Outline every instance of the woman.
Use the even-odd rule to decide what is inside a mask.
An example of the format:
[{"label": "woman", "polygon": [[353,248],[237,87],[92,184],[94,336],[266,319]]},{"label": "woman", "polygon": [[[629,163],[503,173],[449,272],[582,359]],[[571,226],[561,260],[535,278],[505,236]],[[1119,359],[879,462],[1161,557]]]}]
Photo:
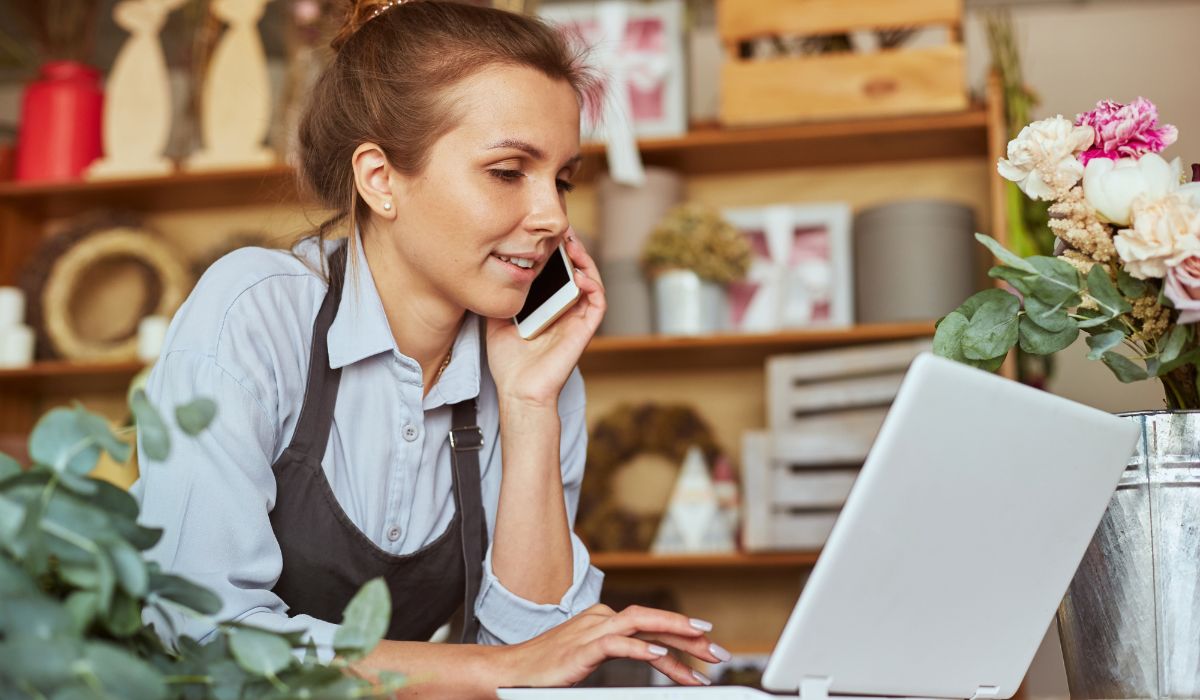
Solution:
[{"label": "woman", "polygon": [[[382,575],[392,593],[393,613],[386,640],[362,663],[363,669],[417,673],[425,680],[413,690],[461,697],[490,695],[497,686],[572,685],[610,657],[645,660],[681,684],[708,683],[667,651],[667,646],[713,663],[729,657],[706,637],[710,624],[661,610],[631,608],[618,613],[597,604],[602,577],[571,530],[586,450],[583,383],[575,366],[605,312],[605,291],[593,261],[569,229],[564,199],[579,163],[579,110],[588,80],[557,34],[535,20],[495,10],[430,0],[395,4],[357,3],[334,44],[338,55],[317,86],[301,128],[302,177],[322,203],[337,213],[291,253],[245,248],[212,266],[174,320],[162,357],[149,379],[149,397],[165,409],[204,394],[216,399],[219,411],[212,427],[196,439],[177,439],[168,464],[147,468],[140,486],[145,520],[166,530],[153,555],[163,566],[210,586],[224,599],[221,617],[273,629],[305,631],[328,657],[340,612],[361,584]],[[531,277],[512,258],[532,259],[537,271],[564,239],[583,299],[534,341],[520,340],[511,319],[524,301]],[[425,642],[464,602],[464,645]],[[172,620],[179,632],[201,637],[209,630],[197,620]]]}]

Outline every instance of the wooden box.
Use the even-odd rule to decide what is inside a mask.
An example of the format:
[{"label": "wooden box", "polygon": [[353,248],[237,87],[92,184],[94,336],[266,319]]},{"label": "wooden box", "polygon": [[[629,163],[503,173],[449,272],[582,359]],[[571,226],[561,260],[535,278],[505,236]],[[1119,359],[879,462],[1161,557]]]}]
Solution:
[{"label": "wooden box", "polygon": [[[920,114],[962,110],[968,105],[965,71],[966,54],[962,41],[962,0],[717,0],[717,26],[726,56],[721,71],[719,119],[723,125],[740,126],[812,120]],[[950,40],[944,45],[879,50],[871,53],[848,52],[753,60],[741,58],[741,43],[765,37],[811,36],[928,27],[947,27]]]}]

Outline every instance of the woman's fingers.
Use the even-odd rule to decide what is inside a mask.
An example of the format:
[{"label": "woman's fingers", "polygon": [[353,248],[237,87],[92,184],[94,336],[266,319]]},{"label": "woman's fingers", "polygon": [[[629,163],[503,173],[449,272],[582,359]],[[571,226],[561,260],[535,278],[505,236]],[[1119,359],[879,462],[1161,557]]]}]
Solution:
[{"label": "woman's fingers", "polygon": [[709,685],[711,681],[703,674],[677,659],[668,655],[648,662],[649,664],[680,685]]},{"label": "woman's fingers", "polygon": [[614,634],[609,634],[598,638],[592,642],[591,646],[595,647],[595,652],[599,654],[600,661],[613,658],[626,658],[651,662],[664,658],[668,656],[668,649],[660,645],[630,637],[626,637]]},{"label": "woman's fingers", "polygon": [[706,636],[696,637],[686,637],[670,634],[638,634],[638,638],[682,651],[710,663],[721,663],[729,660],[731,656],[729,652],[722,647],[710,641]]},{"label": "woman's fingers", "polygon": [[586,250],[572,228],[567,231],[566,249],[569,257],[577,268],[581,269],[585,274],[596,282],[603,291],[604,286],[596,264]]},{"label": "woman's fingers", "polygon": [[677,635],[681,637],[694,638],[702,637],[713,626],[709,623],[672,612],[634,605],[627,607],[607,623],[616,633],[631,636],[640,633],[663,633]]}]

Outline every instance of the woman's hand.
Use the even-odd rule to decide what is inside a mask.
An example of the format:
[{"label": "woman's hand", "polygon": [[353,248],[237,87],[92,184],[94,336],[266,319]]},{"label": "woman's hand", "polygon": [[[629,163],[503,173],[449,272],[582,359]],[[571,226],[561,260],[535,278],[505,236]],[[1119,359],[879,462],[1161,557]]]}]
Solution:
[{"label": "woman's hand", "polygon": [[534,339],[527,341],[520,337],[511,319],[488,318],[487,340],[488,363],[501,400],[517,400],[540,406],[554,405],[563,386],[598,327],[606,309],[605,291],[596,265],[572,231],[568,228],[565,249],[575,268],[574,279],[581,292],[581,298],[558,319]]},{"label": "woman's hand", "polygon": [[562,624],[524,643],[502,648],[495,677],[502,687],[530,686],[537,687],[570,686],[582,680],[607,659],[626,658],[645,661],[680,685],[708,685],[709,679],[667,652],[673,649],[711,663],[728,661],[729,653],[711,641],[705,633],[712,625],[671,612],[632,605],[619,613],[604,605],[595,605]]}]

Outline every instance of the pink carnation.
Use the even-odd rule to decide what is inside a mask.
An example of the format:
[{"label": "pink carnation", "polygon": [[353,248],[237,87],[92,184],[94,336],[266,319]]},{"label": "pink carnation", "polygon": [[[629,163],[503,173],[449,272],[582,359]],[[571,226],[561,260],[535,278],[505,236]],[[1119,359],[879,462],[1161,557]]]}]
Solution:
[{"label": "pink carnation", "polygon": [[1159,153],[1177,140],[1177,128],[1172,125],[1159,125],[1157,107],[1147,99],[1138,96],[1132,103],[1124,105],[1111,100],[1100,100],[1094,110],[1079,115],[1075,124],[1090,126],[1096,132],[1093,147],[1082,153],[1080,157],[1084,166],[1093,158],[1118,159],[1124,157],[1136,158],[1146,153]]},{"label": "pink carnation", "polygon": [[1200,257],[1191,256],[1168,270],[1164,290],[1165,295],[1180,313],[1177,322],[1181,324],[1190,324],[1200,320]]}]

